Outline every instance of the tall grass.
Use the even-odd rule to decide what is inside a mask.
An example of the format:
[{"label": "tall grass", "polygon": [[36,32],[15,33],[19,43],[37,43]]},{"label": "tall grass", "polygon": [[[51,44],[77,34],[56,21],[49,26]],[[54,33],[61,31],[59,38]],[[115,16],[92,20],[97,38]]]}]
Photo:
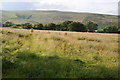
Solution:
[{"label": "tall grass", "polygon": [[118,45],[117,37],[119,36],[115,35],[99,34],[77,33],[62,33],[62,32],[57,34],[53,32],[41,32],[35,31],[31,33],[23,30],[16,31],[10,30],[11,31],[4,30],[2,32],[1,30],[2,36],[0,39],[2,40],[2,50],[3,58],[2,56],[3,62],[3,78],[118,78],[118,48],[117,43]]}]

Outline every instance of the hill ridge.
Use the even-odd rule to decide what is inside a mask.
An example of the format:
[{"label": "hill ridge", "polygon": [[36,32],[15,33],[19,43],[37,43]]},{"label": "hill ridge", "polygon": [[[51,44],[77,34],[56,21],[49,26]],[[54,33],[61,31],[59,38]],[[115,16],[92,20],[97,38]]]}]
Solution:
[{"label": "hill ridge", "polygon": [[28,10],[26,11],[2,11],[3,15],[2,13],[2,17],[3,23],[7,21],[10,21],[14,23],[19,24],[29,22],[33,24],[37,23],[38,22],[42,23],[44,24],[53,22],[56,23],[60,23],[67,20],[78,21],[85,23],[86,22],[90,20],[95,22],[100,26],[98,27],[102,27],[108,25],[117,25],[118,21],[118,17],[117,15],[101,14],[96,13],[82,12],[74,12],[64,11],[50,10],[44,11],[46,10]]}]

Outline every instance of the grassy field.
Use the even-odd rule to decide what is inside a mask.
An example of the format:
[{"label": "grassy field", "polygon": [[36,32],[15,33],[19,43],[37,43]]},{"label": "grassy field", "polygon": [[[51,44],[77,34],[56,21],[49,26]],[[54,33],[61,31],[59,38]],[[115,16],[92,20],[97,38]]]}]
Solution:
[{"label": "grassy field", "polygon": [[118,78],[118,34],[113,34],[93,33],[71,32],[61,31],[48,31],[34,30],[34,32],[30,32],[30,30],[25,29],[21,29],[3,28],[0,32],[2,35],[0,39],[2,42],[3,65],[3,78]]}]

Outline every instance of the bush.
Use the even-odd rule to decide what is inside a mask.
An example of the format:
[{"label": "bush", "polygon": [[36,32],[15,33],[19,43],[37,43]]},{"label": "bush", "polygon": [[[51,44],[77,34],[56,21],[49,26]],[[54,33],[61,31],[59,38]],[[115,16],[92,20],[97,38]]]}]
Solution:
[{"label": "bush", "polygon": [[104,33],[104,30],[103,29],[99,29],[95,32],[102,33]]},{"label": "bush", "polygon": [[12,28],[19,28],[15,25],[14,25],[12,26],[10,27]]},{"label": "bush", "polygon": [[111,25],[113,26],[106,26],[103,30],[105,31],[103,32],[110,33],[118,33],[118,27]]}]

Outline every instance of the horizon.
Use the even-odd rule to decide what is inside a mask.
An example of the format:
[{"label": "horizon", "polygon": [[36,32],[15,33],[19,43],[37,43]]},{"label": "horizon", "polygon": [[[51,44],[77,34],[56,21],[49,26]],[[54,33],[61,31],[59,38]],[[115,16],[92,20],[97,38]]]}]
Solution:
[{"label": "horizon", "polygon": [[77,13],[83,13],[96,14],[108,15],[119,16],[117,14],[113,14],[105,13],[101,13],[89,12],[81,12],[69,11],[56,10],[0,10],[1,11],[49,11],[56,12],[54,11],[59,12],[64,12]]}]

